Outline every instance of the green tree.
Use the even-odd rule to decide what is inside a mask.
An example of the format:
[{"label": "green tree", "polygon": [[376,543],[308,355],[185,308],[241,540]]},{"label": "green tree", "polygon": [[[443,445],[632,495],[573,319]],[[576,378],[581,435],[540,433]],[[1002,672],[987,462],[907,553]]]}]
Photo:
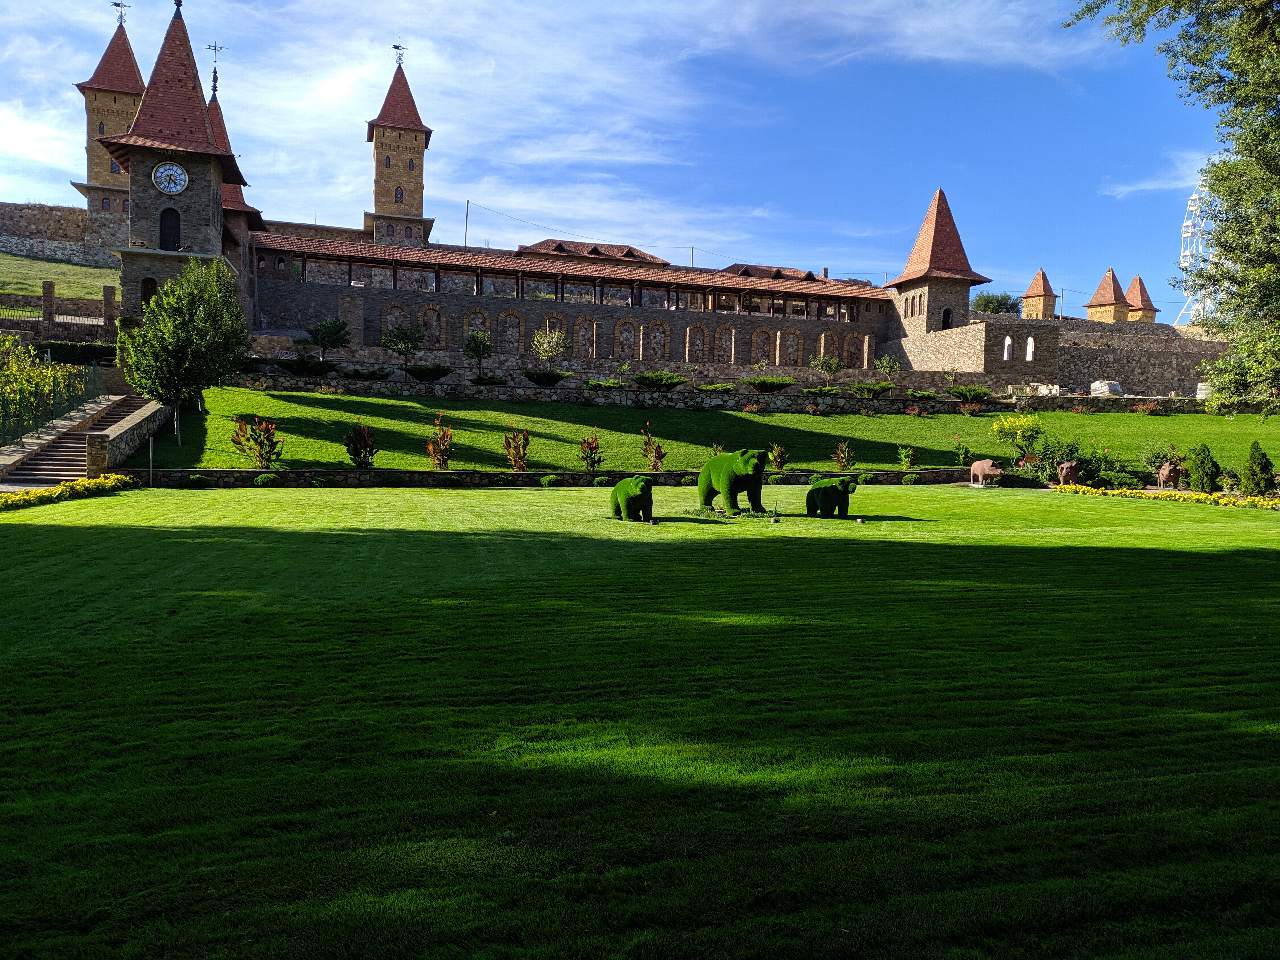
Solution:
[{"label": "green tree", "polygon": [[406,370],[413,356],[422,349],[426,339],[425,329],[418,322],[403,322],[394,325],[382,335],[381,346],[401,358],[402,368]]},{"label": "green tree", "polygon": [[1022,303],[1021,299],[1010,294],[985,292],[977,295],[973,300],[971,306],[974,311],[991,314],[1021,314]]},{"label": "green tree", "polygon": [[351,340],[351,332],[348,322],[337,315],[320,321],[306,331],[308,337],[298,342],[317,347],[321,363],[325,362],[327,350],[342,349],[348,346]]},{"label": "green tree", "polygon": [[1210,448],[1205,444],[1200,444],[1189,451],[1186,463],[1188,474],[1188,484],[1191,490],[1204,493],[1213,493],[1218,489],[1222,471],[1220,466],[1213,456]]},{"label": "green tree", "polygon": [[469,332],[464,342],[463,353],[466,358],[475,361],[477,365],[477,378],[483,377],[483,361],[493,354],[493,343],[490,334],[484,330],[477,329]]},{"label": "green tree", "polygon": [[144,309],[143,323],[134,329],[122,327],[118,336],[118,351],[127,380],[141,395],[170,407],[174,412],[174,428],[180,445],[181,441],[179,410],[193,403],[202,408],[203,390],[220,384],[239,370],[247,352],[249,340],[235,278],[223,260],[200,261],[190,260],[178,277],[165,283]]},{"label": "green tree", "polygon": [[534,355],[547,368],[567,351],[567,339],[565,334],[562,330],[540,329],[533,334],[531,348]]},{"label": "green tree", "polygon": [[1240,476],[1240,488],[1242,493],[1248,496],[1267,496],[1276,490],[1275,467],[1256,439],[1251,446],[1246,464]]},{"label": "green tree", "polygon": [[1187,98],[1216,111],[1223,153],[1209,161],[1204,171],[1207,193],[1205,206],[1214,258],[1182,281],[1188,293],[1212,295],[1217,309],[1205,326],[1228,341],[1227,354],[1205,368],[1214,391],[1209,408],[1223,413],[1254,404],[1267,413],[1280,412],[1280,245],[1276,241],[1275,221],[1280,205],[1280,124],[1276,104],[1280,102],[1280,6],[1272,0],[1083,0],[1069,24],[1101,17],[1120,43],[1140,43],[1151,33],[1166,37],[1158,47]]},{"label": "green tree", "polygon": [[843,365],[839,357],[832,354],[810,356],[808,367],[823,376],[825,383],[829,385],[834,376],[841,370]]}]

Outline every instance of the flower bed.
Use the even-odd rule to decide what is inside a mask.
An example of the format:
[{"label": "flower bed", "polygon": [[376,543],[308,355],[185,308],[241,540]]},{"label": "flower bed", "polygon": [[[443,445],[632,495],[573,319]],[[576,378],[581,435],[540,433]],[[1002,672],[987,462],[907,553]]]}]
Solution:
[{"label": "flower bed", "polygon": [[1220,493],[1204,493],[1189,491],[1166,490],[1158,491],[1131,489],[1101,489],[1078,485],[1059,485],[1054,489],[1065,494],[1185,503],[1252,509],[1280,510],[1280,498],[1248,496]]},{"label": "flower bed", "polygon": [[53,487],[0,495],[0,511],[13,510],[70,500],[109,495],[139,486],[138,481],[132,477],[119,474],[111,474],[95,478],[81,479],[65,482]]}]

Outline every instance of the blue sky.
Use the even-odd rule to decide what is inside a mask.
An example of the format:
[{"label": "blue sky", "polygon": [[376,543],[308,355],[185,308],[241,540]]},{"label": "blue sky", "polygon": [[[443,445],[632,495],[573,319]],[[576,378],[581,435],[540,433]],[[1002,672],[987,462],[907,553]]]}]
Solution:
[{"label": "blue sky", "polygon": [[[428,216],[436,216],[435,241],[462,242],[465,199],[511,216],[472,206],[470,243],[497,246],[574,235],[639,245],[674,261],[716,266],[737,260],[801,266],[882,281],[902,265],[934,188],[946,189],[975,268],[995,279],[986,289],[1019,293],[1042,265],[1075,313],[1111,264],[1125,282],[1140,272],[1170,321],[1180,305],[1167,281],[1176,273],[1180,224],[1199,164],[1215,149],[1212,114],[1183,101],[1152,46],[1120,48],[1092,28],[1060,29],[1068,5],[1050,0],[656,0],[626,4],[411,0],[369,3],[187,1],[183,9],[208,84],[211,62],[205,43],[223,43],[221,100],[253,201],[269,218],[357,225],[371,202],[371,164],[364,123],[377,113],[394,65],[390,43],[407,45],[406,69],[424,119],[436,131],[426,163]],[[77,204],[69,179],[83,177],[83,112],[74,82],[88,78],[115,24],[107,0],[65,0],[53,6],[0,0],[0,200]],[[170,0],[135,0],[127,24],[145,78],[173,7]]]}]

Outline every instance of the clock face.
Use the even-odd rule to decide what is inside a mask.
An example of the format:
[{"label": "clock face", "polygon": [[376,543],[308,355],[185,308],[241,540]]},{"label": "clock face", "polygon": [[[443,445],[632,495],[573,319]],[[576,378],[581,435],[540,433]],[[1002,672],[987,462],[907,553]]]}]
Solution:
[{"label": "clock face", "polygon": [[165,162],[156,166],[153,170],[152,179],[155,186],[162,192],[168,195],[175,195],[184,191],[189,183],[189,176],[183,167],[173,162]]}]

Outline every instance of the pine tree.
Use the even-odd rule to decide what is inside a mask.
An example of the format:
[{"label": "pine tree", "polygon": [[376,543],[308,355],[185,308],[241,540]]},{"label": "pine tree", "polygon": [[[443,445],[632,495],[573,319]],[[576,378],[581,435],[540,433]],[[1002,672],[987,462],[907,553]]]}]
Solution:
[{"label": "pine tree", "polygon": [[1251,446],[1246,464],[1241,474],[1240,487],[1242,493],[1248,496],[1267,496],[1276,490],[1275,469],[1273,464],[1256,439]]}]

